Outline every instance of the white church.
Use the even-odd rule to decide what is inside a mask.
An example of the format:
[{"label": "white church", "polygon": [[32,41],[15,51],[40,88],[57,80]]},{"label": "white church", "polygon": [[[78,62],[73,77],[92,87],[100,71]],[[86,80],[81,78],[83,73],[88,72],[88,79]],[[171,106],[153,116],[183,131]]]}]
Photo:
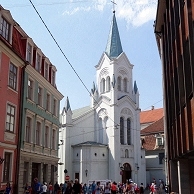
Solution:
[{"label": "white church", "polygon": [[108,180],[125,183],[127,180],[131,179],[138,184],[142,183],[146,184],[145,159],[145,155],[144,151],[141,147],[140,136],[140,122],[139,115],[140,111],[139,104],[139,94],[136,82],[133,85],[132,72],[133,66],[128,59],[122,48],[114,10],[110,32],[105,52],[101,56],[100,60],[96,66],[96,82],[91,91],[91,102],[89,106],[75,110],[71,110],[68,96],[61,115],[61,119],[62,127],[59,134],[59,151],[58,182],[63,184],[65,177],[71,180],[78,178],[80,183],[87,183],[92,180]]}]

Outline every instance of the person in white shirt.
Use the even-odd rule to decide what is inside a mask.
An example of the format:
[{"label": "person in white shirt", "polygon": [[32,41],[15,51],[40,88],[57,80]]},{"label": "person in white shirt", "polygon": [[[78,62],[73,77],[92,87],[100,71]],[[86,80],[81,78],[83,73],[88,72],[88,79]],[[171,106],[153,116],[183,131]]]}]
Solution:
[{"label": "person in white shirt", "polygon": [[43,190],[42,194],[47,194],[47,184],[46,181],[42,187],[42,192]]}]

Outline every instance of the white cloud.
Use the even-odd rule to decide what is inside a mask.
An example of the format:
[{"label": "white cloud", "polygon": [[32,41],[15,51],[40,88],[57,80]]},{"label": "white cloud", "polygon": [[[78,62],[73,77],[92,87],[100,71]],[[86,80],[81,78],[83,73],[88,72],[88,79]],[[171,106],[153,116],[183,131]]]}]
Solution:
[{"label": "white cloud", "polygon": [[75,8],[70,11],[64,11],[62,15],[72,15],[80,11],[82,11],[89,12],[91,9],[91,7],[77,7]]},{"label": "white cloud", "polygon": [[[156,12],[157,2],[156,0],[115,0],[116,6],[115,4],[116,15],[117,13],[117,18],[121,18],[126,20],[127,24],[130,25],[130,24],[136,27],[138,27],[151,20],[154,20],[156,16]],[[85,12],[91,11],[94,9],[99,11],[103,11],[106,5],[110,7],[110,3],[111,4],[110,0],[97,0],[95,1],[91,1],[90,5],[89,7],[87,2],[86,6],[78,7],[74,8],[73,7],[71,11],[65,11],[64,14],[72,15],[80,11],[87,11]],[[74,0],[70,0],[71,2],[75,2]]]}]

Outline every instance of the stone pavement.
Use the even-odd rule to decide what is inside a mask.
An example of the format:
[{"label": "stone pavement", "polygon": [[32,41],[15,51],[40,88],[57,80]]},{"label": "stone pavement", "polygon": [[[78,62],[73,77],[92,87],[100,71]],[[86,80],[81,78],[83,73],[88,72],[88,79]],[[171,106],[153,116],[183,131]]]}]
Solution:
[{"label": "stone pavement", "polygon": [[[145,190],[144,193],[145,194],[150,194],[150,191],[149,190]],[[162,193],[157,192],[157,194],[166,194],[164,190]]]}]

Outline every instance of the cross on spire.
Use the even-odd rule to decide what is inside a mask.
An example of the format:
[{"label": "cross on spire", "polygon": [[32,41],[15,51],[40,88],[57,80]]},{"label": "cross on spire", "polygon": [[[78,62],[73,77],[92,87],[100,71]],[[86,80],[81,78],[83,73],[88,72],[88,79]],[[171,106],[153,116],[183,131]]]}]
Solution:
[{"label": "cross on spire", "polygon": [[115,13],[115,5],[117,5],[115,2],[115,0],[110,1],[112,2],[113,6],[113,13]]}]

